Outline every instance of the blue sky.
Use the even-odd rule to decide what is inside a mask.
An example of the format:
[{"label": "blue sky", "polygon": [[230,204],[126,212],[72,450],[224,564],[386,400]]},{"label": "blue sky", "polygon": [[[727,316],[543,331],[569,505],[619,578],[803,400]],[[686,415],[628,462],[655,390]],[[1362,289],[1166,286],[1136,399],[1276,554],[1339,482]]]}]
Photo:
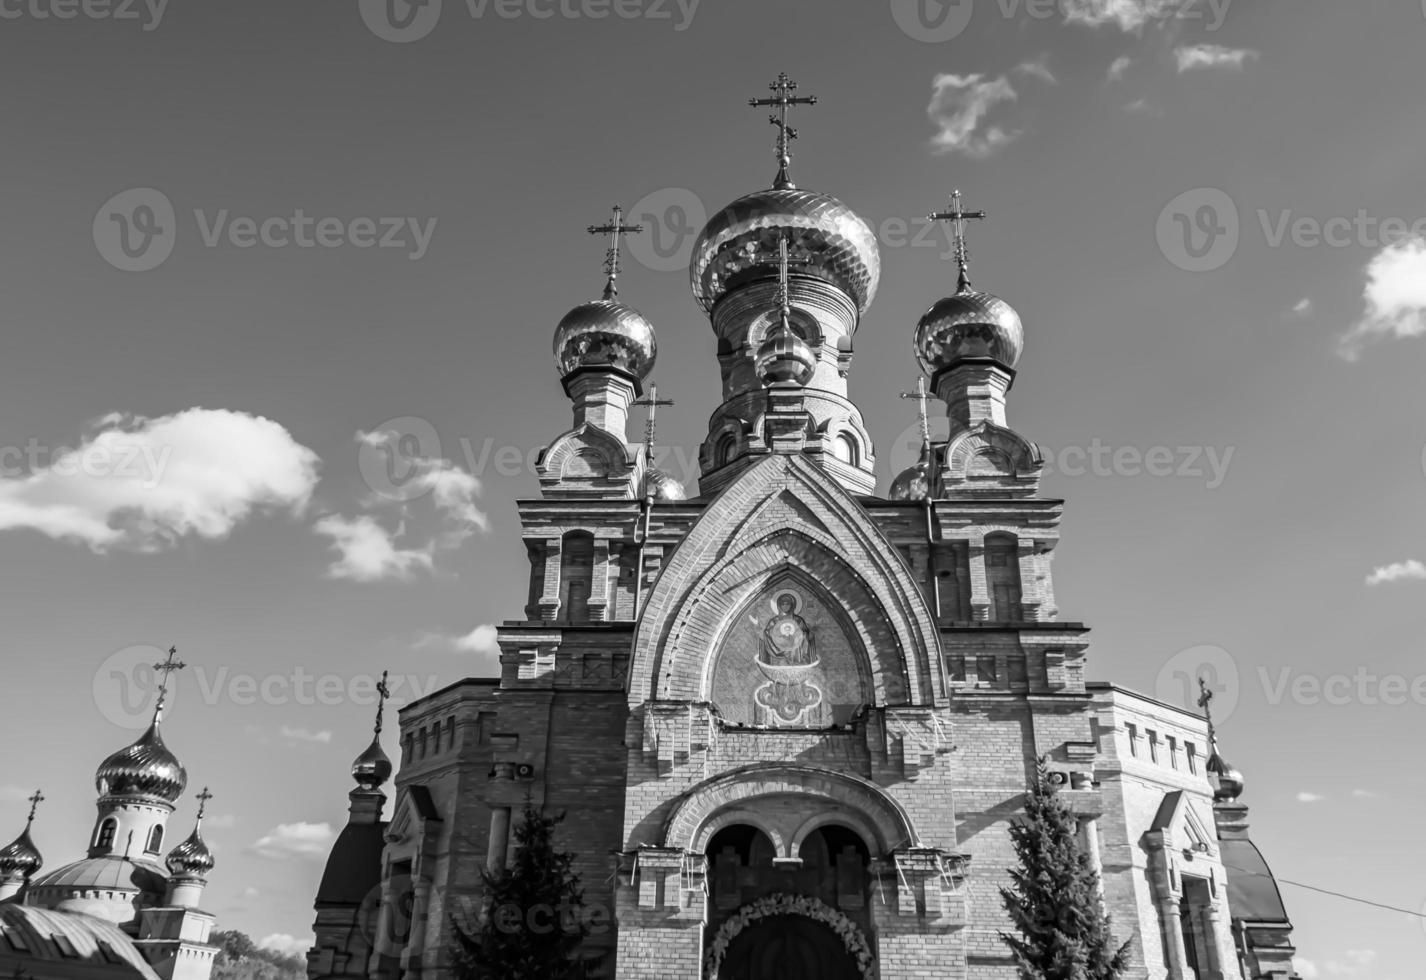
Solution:
[{"label": "blue sky", "polygon": [[[913,324],[954,282],[945,233],[921,220],[957,187],[991,218],[971,229],[973,280],[1017,306],[1028,332],[1008,416],[1048,454],[1047,490],[1068,500],[1055,573],[1061,616],[1092,625],[1091,676],[1182,701],[1186,677],[1209,668],[1219,680],[1223,749],[1246,773],[1255,834],[1278,875],[1408,909],[1426,906],[1414,755],[1425,698],[1418,623],[1426,591],[1422,400],[1426,111],[1418,80],[1426,17],[1419,1],[995,0],[914,3],[453,0],[416,10],[346,3],[136,4],[116,19],[32,0],[0,6],[0,66],[12,96],[0,103],[4,358],[0,360],[0,636],[8,677],[0,820],[18,830],[33,786],[46,790],[35,835],[51,867],[79,855],[93,815],[90,774],[142,711],[117,679],[174,643],[186,662],[165,731],[198,787],[210,784],[217,861],[208,904],[224,924],[263,936],[308,936],[326,832],[344,821],[349,762],[369,737],[371,680],[385,668],[400,677],[397,701],[489,667],[490,623],[522,615],[524,570],[513,501],[538,492],[526,460],[570,421],[548,350],[554,323],[601,288],[602,244],[584,233],[618,201],[650,230],[627,257],[622,296],[652,319],[659,333],[660,439],[687,476],[719,393],[712,335],[687,292],[686,256],[703,215],[772,179],[772,127],[745,103],[784,69],[820,104],[797,113],[794,178],[849,202],[883,242],[882,289],[861,327],[849,384],[876,441],[883,488],[910,453]],[[1286,886],[1306,976],[1409,980],[1426,949],[1421,920]],[[400,435],[437,458],[392,482],[382,444]]]}]

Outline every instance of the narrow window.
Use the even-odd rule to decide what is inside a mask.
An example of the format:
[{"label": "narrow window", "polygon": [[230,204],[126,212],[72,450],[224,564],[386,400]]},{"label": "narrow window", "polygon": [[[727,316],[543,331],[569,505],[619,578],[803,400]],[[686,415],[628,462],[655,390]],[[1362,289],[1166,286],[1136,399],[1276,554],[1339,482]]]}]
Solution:
[{"label": "narrow window", "polygon": [[1146,729],[1150,752],[1151,762],[1158,763],[1158,735],[1156,731]]},{"label": "narrow window", "polygon": [[1131,723],[1126,723],[1125,727],[1127,732],[1130,754],[1133,758],[1138,756],[1138,733],[1137,726]]},{"label": "narrow window", "polygon": [[1021,586],[1018,557],[1018,546],[1015,537],[1007,534],[996,534],[987,537],[985,549],[987,584],[991,601],[990,620],[1000,622],[1018,621],[1020,617]]},{"label": "narrow window", "polygon": [[1187,765],[1189,772],[1196,775],[1198,771],[1197,766],[1196,748],[1193,742],[1185,742]]},{"label": "narrow window", "polygon": [[98,834],[96,845],[99,849],[107,851],[112,849],[117,830],[117,821],[112,818],[102,821]]},{"label": "narrow window", "polygon": [[594,541],[593,536],[585,532],[572,532],[564,538],[561,554],[561,575],[559,620],[565,622],[582,622],[588,620],[588,606],[593,576],[593,559]]},{"label": "narrow window", "polygon": [[1177,741],[1175,736],[1166,736],[1166,740],[1171,768],[1178,769]]},{"label": "narrow window", "polygon": [[160,851],[163,837],[163,827],[155,825],[151,830],[146,850],[151,853],[157,853]]}]

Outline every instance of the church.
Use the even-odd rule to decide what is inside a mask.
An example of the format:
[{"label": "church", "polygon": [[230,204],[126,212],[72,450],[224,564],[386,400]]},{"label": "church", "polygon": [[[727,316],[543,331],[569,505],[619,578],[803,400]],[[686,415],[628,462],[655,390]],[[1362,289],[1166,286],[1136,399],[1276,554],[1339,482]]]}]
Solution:
[{"label": "church", "polygon": [[[556,843],[577,855],[590,933],[582,951],[584,975],[611,980],[904,980],[1011,980],[1018,975],[1000,933],[1011,928],[998,895],[1016,861],[1008,833],[1041,758],[1073,813],[1117,941],[1130,943],[1130,977],[1157,980],[1293,980],[1291,926],[1275,881],[1249,833],[1243,778],[1220,754],[1211,716],[1087,678],[1088,627],[1059,613],[1051,572],[1063,502],[1041,495],[1041,451],[1012,425],[1006,407],[1027,333],[1011,304],[970,284],[964,222],[984,215],[952,206],[959,282],[906,332],[922,371],[920,460],[879,491],[873,446],[849,385],[856,332],[877,291],[881,258],[871,227],[839,199],[798,187],[790,175],[788,109],[810,102],[784,74],[756,104],[771,107],[778,134],[776,179],[718,211],[699,235],[689,267],[692,296],[712,327],[723,391],[700,450],[696,496],[654,465],[654,429],[632,442],[626,429],[635,405],[654,413],[655,327],[618,295],[621,213],[596,231],[610,236],[603,298],[576,306],[554,328],[554,359],[573,417],[538,457],[539,497],[518,502],[530,586],[522,614],[499,627],[500,678],[462,680],[402,708],[392,817],[381,817],[393,768],[377,737],[355,762],[349,822],[336,841],[318,892],[310,978],[449,978],[452,924],[481,914],[481,871],[506,866],[525,799],[549,814],[567,813]],[[928,398],[945,405],[950,438],[933,442],[925,419]],[[520,910],[543,922],[557,923],[557,910]]]},{"label": "church", "polygon": [[97,814],[84,857],[42,874],[43,860],[30,835],[42,792],[33,793],[24,830],[0,851],[0,975],[45,980],[132,978],[139,980],[209,980],[218,948],[208,942],[216,918],[199,907],[215,860],[201,833],[204,810],[212,794],[203,788],[192,832],[163,856],[168,823],[187,787],[187,771],[164,742],[160,729],[169,673],[184,666],[171,648],[167,660],[152,667],[163,677],[150,724],[137,740],[105,757],[96,772]]}]

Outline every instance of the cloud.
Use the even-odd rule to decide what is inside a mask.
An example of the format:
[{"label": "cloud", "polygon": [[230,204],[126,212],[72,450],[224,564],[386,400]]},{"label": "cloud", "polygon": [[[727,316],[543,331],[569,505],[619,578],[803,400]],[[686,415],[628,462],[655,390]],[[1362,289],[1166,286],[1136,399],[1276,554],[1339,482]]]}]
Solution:
[{"label": "cloud", "polygon": [[427,632],[420,635],[414,644],[417,649],[435,647],[442,648],[455,652],[475,655],[471,669],[476,672],[474,676],[494,676],[500,673],[499,657],[501,652],[496,641],[497,629],[493,624],[480,624],[468,633],[456,635],[437,632]]},{"label": "cloud", "polygon": [[1019,136],[1019,131],[1009,131],[995,123],[980,131],[986,116],[1000,104],[1014,101],[1019,97],[1005,75],[988,81],[983,74],[962,75],[940,74],[933,79],[933,94],[927,109],[928,116],[939,129],[931,141],[934,152],[940,154],[959,153],[972,158],[986,157]]},{"label": "cloud", "polygon": [[389,532],[371,516],[364,515],[348,518],[338,515],[326,515],[314,523],[313,531],[332,538],[331,547],[339,554],[327,571],[329,577],[364,582],[372,582],[392,578],[404,580],[410,578],[417,569],[431,569],[434,564],[435,541],[416,548],[398,547],[395,539],[404,533],[404,524],[394,532]]},{"label": "cloud", "polygon": [[317,481],[319,458],[275,421],[241,412],[195,408],[156,418],[111,413],[93,422],[76,447],[35,452],[24,476],[4,476],[19,460],[0,455],[0,530],[27,528],[56,539],[85,544],[97,552],[120,549],[155,553],[187,537],[222,539],[254,512],[302,512]]},{"label": "cloud", "polygon": [[1127,70],[1133,63],[1133,59],[1127,56],[1120,56],[1113,61],[1110,65],[1107,74],[1107,80],[1110,82],[1116,82],[1122,79]]},{"label": "cloud", "polygon": [[469,633],[456,639],[454,644],[458,650],[480,653],[494,653],[498,655],[499,649],[496,639],[496,627],[491,624],[480,624]]},{"label": "cloud", "polygon": [[1148,102],[1147,99],[1141,98],[1129,103],[1124,106],[1124,111],[1135,115],[1162,116],[1162,111]]},{"label": "cloud", "polygon": [[260,897],[261,893],[260,890],[252,886],[248,886],[243,889],[241,894],[243,898],[252,899]]},{"label": "cloud", "polygon": [[1409,559],[1374,568],[1366,577],[1365,584],[1369,586],[1373,586],[1411,580],[1426,580],[1426,564],[1416,559]]},{"label": "cloud", "polygon": [[1137,33],[1148,23],[1165,19],[1173,15],[1177,8],[1195,0],[1060,0],[1066,21],[1096,28],[1107,25],[1112,25],[1127,33]]},{"label": "cloud", "polygon": [[1305,980],[1315,980],[1320,977],[1320,973],[1314,962],[1299,956],[1294,956],[1292,961],[1293,967],[1300,976]]},{"label": "cloud", "polygon": [[1365,342],[1379,339],[1416,337],[1426,333],[1426,238],[1415,237],[1388,245],[1371,260],[1365,270],[1367,280],[1364,290],[1365,310],[1361,318],[1340,341],[1339,352],[1346,360],[1356,361]]},{"label": "cloud", "polygon": [[295,857],[306,858],[322,858],[326,856],[335,838],[334,831],[329,823],[296,822],[278,825],[251,845],[249,851],[264,859],[283,860]]},{"label": "cloud", "polygon": [[283,933],[275,933],[266,936],[257,941],[256,945],[260,948],[291,957],[304,958],[308,950],[315,944],[314,936],[298,937]]},{"label": "cloud", "polygon": [[326,744],[331,742],[333,734],[330,730],[310,731],[305,728],[293,728],[285,725],[280,728],[281,737],[296,741],[302,741]]},{"label": "cloud", "polygon": [[1353,798],[1362,799],[1374,799],[1379,797],[1379,794],[1373,791],[1362,789],[1354,789],[1351,794]]},{"label": "cloud", "polygon": [[1290,311],[1290,315],[1301,317],[1310,315],[1314,309],[1313,301],[1308,297],[1304,297],[1293,306]]},{"label": "cloud", "polygon": [[1370,975],[1370,969],[1376,957],[1376,951],[1365,949],[1353,949],[1346,952],[1343,960],[1328,960],[1324,965],[1325,970],[1330,976],[1347,977],[1366,977]]},{"label": "cloud", "polygon": [[1244,67],[1245,62],[1259,58],[1259,52],[1244,48],[1236,49],[1214,44],[1196,44],[1177,47],[1174,51],[1179,73],[1197,70],[1225,69],[1240,70]]},{"label": "cloud", "polygon": [[1313,793],[1304,791],[1300,792],[1296,795],[1296,801],[1303,803],[1312,803],[1322,801],[1326,797]]},{"label": "cloud", "polygon": [[1058,80],[1048,66],[1048,55],[1036,59],[1023,61],[1014,68],[1014,72],[1030,77],[1037,78],[1051,85],[1058,85]]}]

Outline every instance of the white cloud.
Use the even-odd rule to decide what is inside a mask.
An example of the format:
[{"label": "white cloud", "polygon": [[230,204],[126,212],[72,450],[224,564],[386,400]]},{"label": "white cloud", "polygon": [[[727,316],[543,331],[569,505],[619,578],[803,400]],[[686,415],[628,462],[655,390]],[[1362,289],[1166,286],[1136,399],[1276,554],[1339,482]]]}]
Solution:
[{"label": "white cloud", "polygon": [[1005,75],[988,81],[983,74],[962,75],[940,74],[933,79],[933,94],[926,113],[939,129],[932,139],[933,150],[938,153],[958,153],[975,158],[988,156],[1020,135],[1018,131],[1009,131],[999,124],[991,124],[980,131],[986,116],[1000,104],[1014,101],[1019,97]]},{"label": "white cloud", "polygon": [[1320,977],[1320,972],[1314,962],[1296,955],[1293,959],[1293,966],[1297,973],[1305,980],[1315,980]]},{"label": "white cloud", "polygon": [[1409,559],[1374,568],[1366,577],[1365,582],[1368,586],[1372,586],[1410,580],[1426,580],[1426,564],[1416,559]]},{"label": "white cloud", "polygon": [[256,945],[260,948],[288,956],[304,958],[308,950],[315,944],[314,936],[298,937],[283,933],[276,933],[268,935],[257,941]]},{"label": "white cloud", "polygon": [[1124,106],[1124,111],[1131,114],[1137,115],[1160,116],[1163,114],[1161,110],[1151,104],[1145,98],[1141,98],[1129,103]]},{"label": "white cloud", "polygon": [[1048,55],[1036,59],[1023,61],[1015,67],[1014,72],[1027,76],[1037,78],[1051,85],[1058,85],[1058,80],[1048,66]]},{"label": "white cloud", "polygon": [[1365,270],[1367,281],[1364,291],[1365,309],[1362,317],[1341,340],[1339,351],[1346,360],[1356,360],[1363,344],[1370,340],[1416,337],[1426,333],[1426,238],[1416,237],[1388,245],[1370,261]]},{"label": "white cloud", "polygon": [[248,886],[243,889],[241,894],[243,898],[250,899],[258,898],[261,894],[260,890],[252,886]]},{"label": "white cloud", "polygon": [[1312,803],[1321,801],[1326,798],[1314,793],[1303,791],[1296,794],[1296,801],[1303,803]]},{"label": "white cloud", "polygon": [[456,639],[454,644],[458,650],[480,653],[494,653],[498,655],[499,649],[496,639],[496,627],[491,624],[480,624],[469,633]]},{"label": "white cloud", "polygon": [[1353,949],[1346,952],[1343,960],[1329,960],[1325,962],[1324,966],[1327,973],[1332,976],[1345,977],[1370,977],[1370,970],[1376,956],[1376,951],[1365,949]]},{"label": "white cloud", "polygon": [[310,731],[305,728],[295,728],[283,725],[280,729],[280,734],[285,738],[296,741],[303,741],[326,744],[331,742],[333,734],[330,730]]},{"label": "white cloud", "polygon": [[335,838],[334,831],[329,823],[296,822],[278,825],[251,845],[249,850],[260,857],[273,860],[282,860],[294,857],[321,858],[326,856]]},{"label": "white cloud", "polygon": [[[254,512],[279,511],[301,513],[317,481],[318,456],[297,442],[278,422],[241,412],[192,408],[157,419],[113,413],[95,421],[75,448],[36,453],[24,476],[0,477],[0,530],[28,528],[56,539],[80,542],[99,552],[120,548],[146,552],[160,551],[189,536],[220,540]],[[0,472],[8,472],[20,459],[0,458]]]},{"label": "white cloud", "polygon": [[1122,79],[1128,69],[1132,65],[1133,61],[1129,56],[1120,56],[1113,61],[1109,67],[1107,75],[1108,82],[1116,82]]},{"label": "white cloud", "polygon": [[1379,797],[1379,794],[1373,791],[1362,789],[1354,789],[1351,794],[1353,798],[1362,799],[1374,799]]},{"label": "white cloud", "polygon": [[1313,301],[1308,297],[1304,297],[1292,307],[1290,313],[1294,316],[1308,316],[1313,312],[1314,308]]},{"label": "white cloud", "polygon": [[363,582],[372,582],[390,578],[409,579],[417,569],[431,569],[434,563],[435,541],[416,548],[398,547],[395,538],[404,534],[404,524],[391,533],[368,514],[349,518],[339,515],[327,515],[315,522],[312,528],[315,532],[332,538],[332,547],[339,555],[328,569],[329,577]]},{"label": "white cloud", "polygon": [[1127,33],[1137,33],[1149,22],[1164,19],[1172,15],[1178,7],[1194,0],[1061,0],[1066,21],[1096,28],[1105,25],[1112,25]]},{"label": "white cloud", "polygon": [[455,635],[429,631],[418,636],[414,646],[418,649],[434,647],[443,648],[456,652],[474,655],[474,662],[470,669],[474,672],[474,676],[497,676],[500,671],[499,659],[500,651],[496,641],[497,629],[493,624],[480,624],[468,633]]},{"label": "white cloud", "polygon": [[1196,44],[1177,47],[1174,51],[1179,73],[1197,70],[1206,70],[1222,68],[1240,70],[1244,67],[1245,62],[1259,57],[1259,51],[1243,48],[1236,49],[1214,44]]}]

